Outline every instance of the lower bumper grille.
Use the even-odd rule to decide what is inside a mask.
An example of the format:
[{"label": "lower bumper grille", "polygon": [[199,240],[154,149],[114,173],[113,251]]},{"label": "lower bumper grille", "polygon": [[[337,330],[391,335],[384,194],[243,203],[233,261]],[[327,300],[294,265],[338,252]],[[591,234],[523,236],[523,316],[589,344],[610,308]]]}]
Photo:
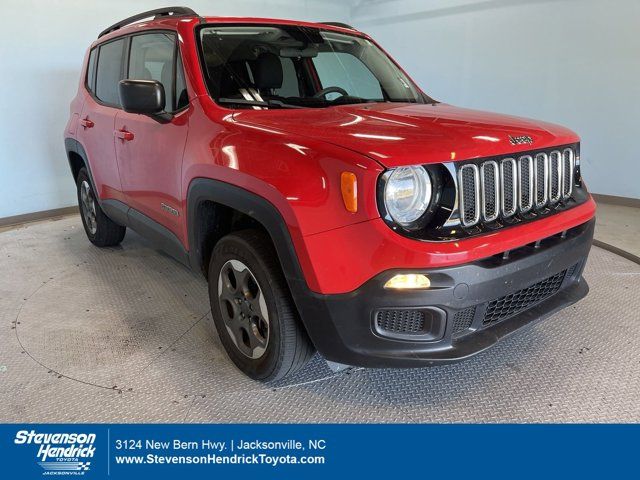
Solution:
[{"label": "lower bumper grille", "polygon": [[457,312],[454,316],[453,326],[452,333],[458,333],[466,330],[471,327],[475,315],[476,307],[474,306]]},{"label": "lower bumper grille", "polygon": [[564,270],[533,285],[497,299],[488,303],[483,321],[483,325],[495,323],[519,313],[529,308],[556,293],[560,289],[568,270]]},{"label": "lower bumper grille", "polygon": [[378,328],[383,331],[396,334],[415,335],[423,334],[425,323],[425,316],[423,312],[419,310],[407,310],[383,310],[378,312],[376,316],[376,323]]}]

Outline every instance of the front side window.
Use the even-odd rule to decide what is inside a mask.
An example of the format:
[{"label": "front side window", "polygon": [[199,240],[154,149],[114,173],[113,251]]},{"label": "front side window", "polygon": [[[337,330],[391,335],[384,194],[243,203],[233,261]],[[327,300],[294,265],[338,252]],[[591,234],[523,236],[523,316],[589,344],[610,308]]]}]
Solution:
[{"label": "front side window", "polygon": [[128,75],[128,79],[145,80],[156,80],[163,84],[165,94],[165,111],[173,111],[174,99],[174,59],[176,48],[174,34],[165,33],[154,33],[133,36],[131,40]]},{"label": "front side window", "polygon": [[104,44],[99,47],[98,64],[96,74],[96,81],[95,94],[98,99],[109,105],[120,106],[119,93],[119,81],[123,79],[122,61],[125,43],[125,39],[119,39]]},{"label": "front side window", "polygon": [[189,101],[185,79],[183,66],[181,57],[179,54],[176,65],[176,76],[175,95],[176,101],[175,110],[180,110],[188,105]]},{"label": "front side window", "polygon": [[304,107],[325,107],[353,103],[388,102],[427,103],[432,101],[371,41],[363,37],[309,27],[264,25],[205,26],[198,31],[203,69],[210,94],[219,103],[250,107],[260,106],[297,108]]}]

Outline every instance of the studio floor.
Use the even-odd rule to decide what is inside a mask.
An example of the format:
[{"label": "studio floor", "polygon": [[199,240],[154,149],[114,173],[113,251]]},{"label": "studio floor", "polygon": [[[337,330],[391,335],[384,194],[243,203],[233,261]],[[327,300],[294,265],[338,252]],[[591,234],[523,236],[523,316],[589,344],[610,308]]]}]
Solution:
[{"label": "studio floor", "polygon": [[[211,325],[205,281],[154,249],[131,230],[120,247],[101,250],[89,244],[77,215],[5,229],[0,234],[0,422],[640,422],[640,264],[604,249],[594,246],[585,275],[592,290],[586,299],[532,328],[505,340],[492,349],[464,363],[439,367],[407,370],[377,370],[359,369],[333,374],[318,356],[294,378],[268,387],[247,379],[229,362]],[[640,222],[636,211],[626,225],[615,220],[622,207],[603,208],[598,227],[607,243],[624,242],[619,247],[634,253]]]}]

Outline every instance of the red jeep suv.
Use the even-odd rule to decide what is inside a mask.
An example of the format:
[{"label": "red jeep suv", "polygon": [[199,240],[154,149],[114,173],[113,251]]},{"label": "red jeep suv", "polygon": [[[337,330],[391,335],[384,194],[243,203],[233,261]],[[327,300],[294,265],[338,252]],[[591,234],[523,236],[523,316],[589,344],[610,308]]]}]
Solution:
[{"label": "red jeep suv", "polygon": [[426,366],[465,359],[482,351],[513,332],[549,316],[584,297],[589,290],[582,274],[592,242],[595,206],[580,176],[579,138],[571,130],[549,123],[455,107],[429,98],[370,37],[345,24],[248,18],[202,17],[182,6],[145,12],[108,27],[88,49],[65,135],[66,152],[77,188],[83,224],[90,241],[101,248],[120,243],[128,226],[208,280],[212,318],[229,357],[247,376],[264,381],[281,378],[303,367],[316,350],[337,370],[345,366],[388,367]]}]

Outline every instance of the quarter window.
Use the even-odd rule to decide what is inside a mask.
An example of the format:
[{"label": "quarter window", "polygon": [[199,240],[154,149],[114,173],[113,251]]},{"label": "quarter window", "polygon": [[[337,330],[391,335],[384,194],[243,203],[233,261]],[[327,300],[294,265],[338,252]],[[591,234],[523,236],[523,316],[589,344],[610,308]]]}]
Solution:
[{"label": "quarter window", "polygon": [[87,69],[87,87],[90,91],[95,92],[95,66],[97,55],[97,49],[95,48],[91,50],[89,57]]},{"label": "quarter window", "polygon": [[98,65],[96,75],[96,86],[95,93],[98,99],[110,105],[120,106],[118,87],[119,81],[123,79],[122,64],[122,60],[125,43],[124,39],[119,39],[107,43],[100,46],[98,58]]}]

